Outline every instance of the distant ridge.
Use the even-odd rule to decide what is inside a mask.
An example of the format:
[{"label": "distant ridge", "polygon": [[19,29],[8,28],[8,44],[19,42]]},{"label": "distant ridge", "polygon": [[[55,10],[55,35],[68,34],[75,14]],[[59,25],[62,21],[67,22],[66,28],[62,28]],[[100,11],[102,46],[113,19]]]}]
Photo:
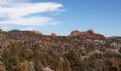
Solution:
[{"label": "distant ridge", "polygon": [[[64,37],[70,37],[79,38],[83,38],[96,39],[103,39],[103,41],[106,37],[104,35],[100,34],[94,32],[94,31],[90,29],[86,31],[82,31],[74,30],[67,36]],[[21,35],[21,36],[24,35],[32,35],[35,36],[33,35],[38,36],[43,36],[45,35],[44,34],[38,31],[34,30],[28,30],[24,31],[18,30],[10,30],[12,31],[7,31],[8,34]],[[51,33],[50,35],[46,35],[44,36],[57,37],[59,36],[55,34],[57,33]],[[6,32],[6,31],[5,30],[5,32]]]}]

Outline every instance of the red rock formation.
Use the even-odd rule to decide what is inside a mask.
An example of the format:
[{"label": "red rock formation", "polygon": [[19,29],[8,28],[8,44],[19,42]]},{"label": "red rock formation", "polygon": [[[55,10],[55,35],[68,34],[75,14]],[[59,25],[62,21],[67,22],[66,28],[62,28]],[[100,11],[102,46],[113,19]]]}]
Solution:
[{"label": "red rock formation", "polygon": [[72,31],[70,35],[68,36],[72,37],[85,38],[100,39],[104,39],[106,38],[102,35],[94,33],[93,30],[90,29],[90,30],[83,32],[81,32],[77,30]]},{"label": "red rock formation", "polygon": [[69,36],[74,37],[78,37],[80,35],[80,31],[76,30],[74,30],[74,32],[73,30]]},{"label": "red rock formation", "polygon": [[90,29],[87,31],[87,33],[94,34],[94,31]]}]

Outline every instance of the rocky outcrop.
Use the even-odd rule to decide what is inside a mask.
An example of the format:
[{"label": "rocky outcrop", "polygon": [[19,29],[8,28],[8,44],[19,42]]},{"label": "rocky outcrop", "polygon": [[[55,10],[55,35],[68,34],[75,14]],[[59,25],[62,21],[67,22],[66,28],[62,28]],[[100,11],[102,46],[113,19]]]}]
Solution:
[{"label": "rocky outcrop", "polygon": [[52,34],[49,36],[53,37],[57,37],[58,36],[54,33],[50,33]]},{"label": "rocky outcrop", "polygon": [[43,35],[41,32],[33,30],[34,31],[30,31],[38,35]]},{"label": "rocky outcrop", "polygon": [[94,31],[90,29],[87,31],[87,33],[94,34]]},{"label": "rocky outcrop", "polygon": [[105,37],[104,36],[100,34],[94,33],[94,31],[90,29],[90,30],[83,32],[81,32],[77,30],[72,31],[70,35],[68,36],[72,37],[83,38],[89,38],[96,39],[94,38],[99,39],[105,39]]},{"label": "rocky outcrop", "polygon": [[81,32],[77,30],[74,30],[74,32],[73,30],[69,36],[74,37],[78,37],[79,36]]}]

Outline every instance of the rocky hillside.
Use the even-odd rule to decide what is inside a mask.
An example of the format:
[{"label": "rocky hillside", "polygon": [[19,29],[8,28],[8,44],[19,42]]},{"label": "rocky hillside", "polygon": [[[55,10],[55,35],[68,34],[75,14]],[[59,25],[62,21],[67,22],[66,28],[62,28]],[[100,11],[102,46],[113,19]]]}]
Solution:
[{"label": "rocky hillside", "polygon": [[1,34],[0,41],[1,39],[0,59],[0,71],[121,71],[121,37],[104,37],[103,35],[95,33],[93,30],[89,30],[84,32],[81,32],[77,30],[71,32],[70,35],[66,36],[59,36],[54,33],[53,33],[49,35],[45,35],[40,32],[36,31],[22,31],[18,30],[4,31],[0,30],[1,31],[0,36]]}]

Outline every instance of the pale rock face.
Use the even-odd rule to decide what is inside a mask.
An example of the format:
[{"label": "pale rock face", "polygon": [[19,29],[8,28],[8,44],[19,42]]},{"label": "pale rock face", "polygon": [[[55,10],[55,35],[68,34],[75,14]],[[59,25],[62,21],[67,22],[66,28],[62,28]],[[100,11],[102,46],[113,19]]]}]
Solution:
[{"label": "pale rock face", "polygon": [[33,30],[30,32],[32,32],[39,35],[44,35],[42,33],[38,31]]},{"label": "pale rock face", "polygon": [[45,67],[44,69],[43,67],[43,71],[55,71],[49,68],[50,67]]}]

